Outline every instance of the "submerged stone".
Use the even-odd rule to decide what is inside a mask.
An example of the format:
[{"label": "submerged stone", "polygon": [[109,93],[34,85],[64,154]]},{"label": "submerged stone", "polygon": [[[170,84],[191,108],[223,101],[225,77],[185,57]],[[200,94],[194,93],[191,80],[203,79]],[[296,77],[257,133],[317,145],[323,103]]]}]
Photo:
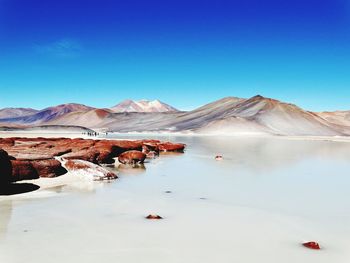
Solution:
[{"label": "submerged stone", "polygon": [[319,250],[320,248],[319,244],[317,242],[311,241],[310,242],[306,242],[302,244],[303,246],[311,249]]},{"label": "submerged stone", "polygon": [[159,220],[164,218],[158,215],[151,214],[147,216],[146,215],[146,219],[155,220]]}]

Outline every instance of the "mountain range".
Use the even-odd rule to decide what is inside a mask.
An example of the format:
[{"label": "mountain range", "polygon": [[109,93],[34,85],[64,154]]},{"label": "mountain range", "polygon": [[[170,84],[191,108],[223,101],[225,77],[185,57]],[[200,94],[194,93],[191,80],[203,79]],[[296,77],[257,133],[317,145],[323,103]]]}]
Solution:
[{"label": "mountain range", "polygon": [[138,101],[126,100],[110,108],[99,109],[80,104],[70,103],[47,108],[39,111],[30,109],[0,109],[0,126],[16,126],[30,127],[43,125],[48,126],[80,126],[97,130],[121,132],[175,132],[209,134],[262,134],[287,135],[334,136],[350,136],[350,111],[320,112],[307,111],[293,104],[287,103],[258,95],[248,99],[233,97],[229,97],[213,102],[191,111],[179,111],[171,106],[157,100],[151,101],[144,100]]}]

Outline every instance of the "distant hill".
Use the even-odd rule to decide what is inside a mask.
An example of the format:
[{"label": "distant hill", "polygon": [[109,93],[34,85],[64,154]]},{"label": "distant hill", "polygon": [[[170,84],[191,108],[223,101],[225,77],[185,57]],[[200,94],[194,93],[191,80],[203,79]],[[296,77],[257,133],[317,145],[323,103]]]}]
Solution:
[{"label": "distant hill", "polygon": [[0,119],[7,118],[13,118],[25,116],[34,114],[38,112],[39,111],[34,109],[28,108],[2,108],[4,109],[0,109]]},{"label": "distant hill", "polygon": [[44,123],[55,119],[68,113],[76,111],[85,111],[93,109],[93,108],[85,105],[73,103],[68,103],[70,104],[62,104],[57,106],[45,108],[45,109],[35,112],[34,114],[14,117],[1,118],[0,123],[11,123],[31,125],[36,124]]}]

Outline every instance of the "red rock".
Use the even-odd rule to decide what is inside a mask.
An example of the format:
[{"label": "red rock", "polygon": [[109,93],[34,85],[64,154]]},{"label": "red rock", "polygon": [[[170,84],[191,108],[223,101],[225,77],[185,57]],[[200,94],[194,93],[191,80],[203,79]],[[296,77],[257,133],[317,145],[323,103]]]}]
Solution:
[{"label": "red rock", "polygon": [[157,143],[143,143],[142,147],[142,151],[144,152],[151,151],[155,151],[159,152],[159,148]]},{"label": "red rock", "polygon": [[82,150],[74,152],[69,153],[61,156],[65,158],[66,159],[78,159],[88,161],[94,163],[98,163],[97,159],[100,154],[100,152],[93,148],[91,148],[87,150]]},{"label": "red rock", "polygon": [[186,145],[181,143],[177,143],[165,142],[163,143],[158,143],[158,147],[160,151],[169,152],[167,151],[179,152],[183,152]]},{"label": "red rock", "polygon": [[34,179],[38,179],[39,177],[39,175],[35,168],[33,166],[31,161],[15,160],[13,160],[11,161],[12,165],[12,176],[11,181],[29,180]]},{"label": "red rock", "polygon": [[153,220],[159,220],[164,218],[158,215],[151,214],[147,216],[146,215],[146,219]]},{"label": "red rock", "polygon": [[306,242],[302,244],[304,246],[311,249],[319,250],[320,248],[319,244],[317,242],[311,241],[310,242]]},{"label": "red rock", "polygon": [[40,177],[56,177],[64,174],[68,171],[62,167],[61,163],[54,159],[50,159],[46,160],[11,160],[12,168],[12,176],[11,181],[15,181],[26,180],[36,179]]},{"label": "red rock", "polygon": [[223,156],[219,155],[217,155],[216,157],[215,155],[215,160],[219,161],[222,160],[223,160]]},{"label": "red rock", "polygon": [[[10,156],[14,156],[15,161],[10,163],[16,166],[11,168],[11,181],[30,179],[34,179],[39,177],[52,177],[61,175],[65,172],[54,158],[58,156],[68,159],[77,159],[86,161],[97,164],[109,164],[114,163],[116,157],[120,157],[120,162],[128,164],[133,163],[143,163],[147,154],[149,158],[153,158],[158,155],[159,151],[176,151],[183,152],[185,144],[176,144],[168,142],[163,143],[158,140],[137,140],[133,141],[127,140],[97,140],[77,138],[76,139],[62,138],[24,138],[15,137],[11,138],[0,138],[0,148],[3,148]],[[3,165],[0,169],[7,169],[7,172],[1,172],[0,181],[8,181],[9,167],[7,162],[7,166]]]},{"label": "red rock", "polygon": [[11,158],[10,157],[6,151],[2,149],[0,149],[0,187],[4,185],[8,184],[11,182],[12,170]]},{"label": "red rock", "polygon": [[119,155],[118,160],[120,163],[125,164],[142,164],[144,161],[146,157],[146,154],[139,151],[131,150],[133,151],[127,151]]},{"label": "red rock", "polygon": [[48,160],[41,160],[31,161],[32,165],[39,175],[41,177],[45,177],[49,178],[56,177],[60,176],[68,172],[67,171],[65,168],[63,168],[60,162],[54,159],[50,159]]},{"label": "red rock", "polygon": [[9,146],[13,146],[15,141],[14,138],[2,138],[1,140],[1,144],[7,145]]},{"label": "red rock", "polygon": [[161,142],[160,140],[150,139],[146,139],[141,141],[145,144],[147,143],[156,145],[157,144]]},{"label": "red rock", "polygon": [[146,158],[148,158],[152,159],[157,157],[158,155],[159,157],[159,149],[157,144],[149,143],[144,143],[142,146],[142,152],[146,154]]}]

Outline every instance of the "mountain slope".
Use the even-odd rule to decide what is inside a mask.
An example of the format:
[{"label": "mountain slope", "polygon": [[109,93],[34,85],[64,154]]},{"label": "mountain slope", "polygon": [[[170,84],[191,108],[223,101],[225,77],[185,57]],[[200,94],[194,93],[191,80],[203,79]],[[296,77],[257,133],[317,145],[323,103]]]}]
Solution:
[{"label": "mountain slope", "polygon": [[70,104],[63,104],[56,106],[47,108],[37,112],[37,113],[30,115],[12,118],[10,118],[0,119],[1,124],[2,123],[13,123],[29,125],[44,123],[55,119],[68,113],[76,111],[87,111],[93,109],[93,108],[85,105],[73,103],[68,103]]},{"label": "mountain slope", "polygon": [[38,112],[39,111],[31,108],[2,108],[4,109],[0,109],[0,119],[9,118],[13,118],[30,115],[34,114]]},{"label": "mountain slope", "polygon": [[239,117],[256,123],[265,127],[271,131],[271,133],[283,135],[340,135],[344,132],[338,127],[335,127],[331,124],[314,113],[306,111],[292,104],[285,103],[272,99],[263,97],[258,95],[251,98],[240,103],[232,110],[225,113],[223,117]]},{"label": "mountain slope", "polygon": [[171,112],[178,111],[178,110],[169,105],[158,100],[149,101],[147,100],[134,101],[132,100],[126,100],[109,109],[116,113],[125,112]]},{"label": "mountain slope", "polygon": [[56,119],[50,121],[45,124],[52,125],[68,125],[66,126],[74,125],[83,126],[91,128],[100,128],[106,126],[109,122],[114,121],[113,116],[112,118],[113,113],[110,110],[106,109],[91,109],[93,110],[85,111],[76,111],[68,113]]},{"label": "mountain slope", "polygon": [[336,111],[334,112],[324,112],[316,113],[317,115],[331,123],[339,125],[348,126],[350,126],[350,111]]}]

